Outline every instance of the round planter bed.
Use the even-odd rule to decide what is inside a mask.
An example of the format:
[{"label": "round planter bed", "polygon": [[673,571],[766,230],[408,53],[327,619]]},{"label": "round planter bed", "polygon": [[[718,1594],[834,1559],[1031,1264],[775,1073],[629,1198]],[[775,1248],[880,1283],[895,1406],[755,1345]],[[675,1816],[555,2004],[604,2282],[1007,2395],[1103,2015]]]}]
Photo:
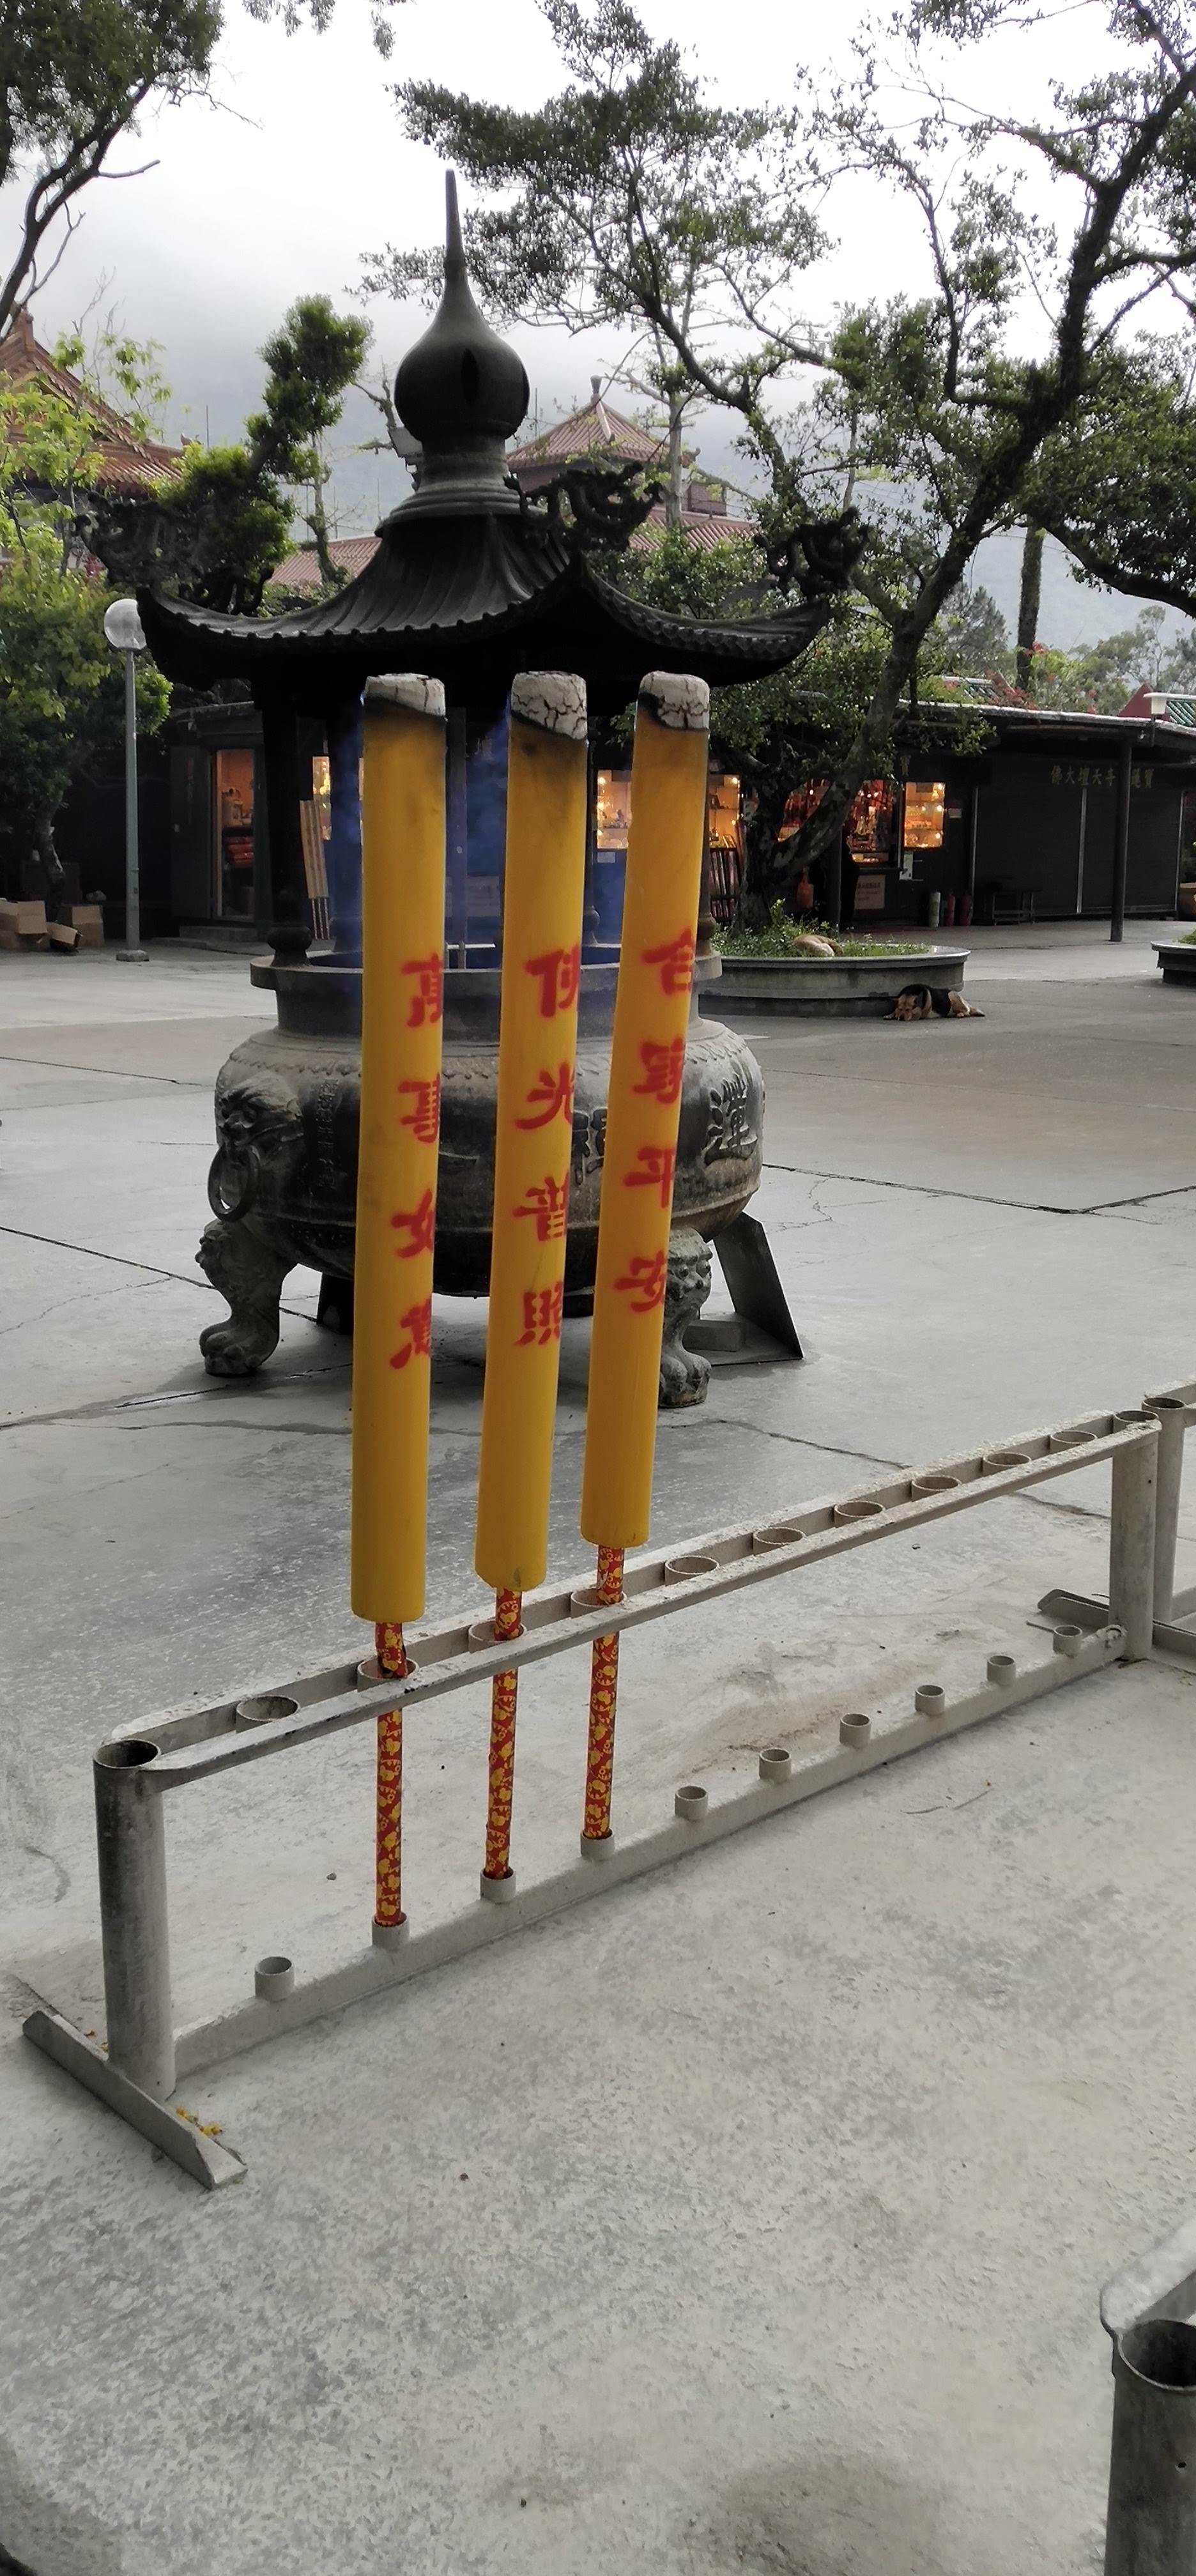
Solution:
[{"label": "round planter bed", "polygon": [[1189,945],[1181,941],[1152,943],[1164,981],[1182,981],[1196,979],[1196,944]]},{"label": "round planter bed", "polygon": [[[962,989],[969,950],[933,946],[920,953],[864,957],[722,958],[722,974],[709,1002],[720,1012],[844,1016],[891,1016],[897,996],[910,984],[945,991]],[[1196,947],[1188,952],[1196,968]]]}]

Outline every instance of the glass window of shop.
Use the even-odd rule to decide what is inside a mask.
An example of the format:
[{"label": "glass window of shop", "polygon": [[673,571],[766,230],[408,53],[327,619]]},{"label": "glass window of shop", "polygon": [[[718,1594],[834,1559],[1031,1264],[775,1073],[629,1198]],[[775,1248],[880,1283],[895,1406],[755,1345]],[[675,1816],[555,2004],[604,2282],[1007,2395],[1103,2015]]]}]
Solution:
[{"label": "glass window of shop", "polygon": [[[604,944],[617,943],[620,934],[627,850],[631,816],[631,772],[599,769],[596,776],[593,903],[597,919],[597,939]],[[739,775],[710,771],[708,783],[707,828],[710,909],[715,921],[729,923],[735,915],[744,864],[743,807],[742,787]]]},{"label": "glass window of shop", "polygon": [[214,910],[216,919],[252,922],[254,909],[254,754],[251,748],[217,750],[215,755],[216,787],[215,807]]}]

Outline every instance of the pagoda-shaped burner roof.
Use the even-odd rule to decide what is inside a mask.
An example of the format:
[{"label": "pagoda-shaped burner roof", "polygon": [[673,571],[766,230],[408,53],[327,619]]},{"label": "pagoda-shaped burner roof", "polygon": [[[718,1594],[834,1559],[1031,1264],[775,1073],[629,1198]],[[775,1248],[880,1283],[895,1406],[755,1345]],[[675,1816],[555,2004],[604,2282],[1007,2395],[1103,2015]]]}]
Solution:
[{"label": "pagoda-shaped burner roof", "polygon": [[828,614],[823,601],[741,621],[701,622],[649,609],[593,569],[560,518],[525,501],[507,470],[503,447],[527,410],[527,381],[517,356],[489,329],[469,289],[450,175],[444,293],[434,323],[402,362],[396,384],[396,408],[423,445],[418,486],[381,525],[378,550],[357,578],[328,599],[267,619],[217,613],[146,590],[138,598],[147,640],[167,676],[204,688],[232,676],[251,682],[256,697],[282,697],[313,708],[358,692],[370,674],[413,668],[442,679],[454,704],[498,707],[521,669],[554,667],[578,670],[587,681],[595,715],[607,716],[633,696],[647,667],[693,672],[720,686],[783,668],[806,649]]}]

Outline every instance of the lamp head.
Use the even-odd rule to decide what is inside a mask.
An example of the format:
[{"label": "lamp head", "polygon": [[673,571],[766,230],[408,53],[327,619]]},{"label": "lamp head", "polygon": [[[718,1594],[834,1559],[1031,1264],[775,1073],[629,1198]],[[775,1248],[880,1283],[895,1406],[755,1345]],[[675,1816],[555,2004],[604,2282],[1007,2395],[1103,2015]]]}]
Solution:
[{"label": "lamp head", "polygon": [[132,597],[113,601],[106,611],[103,622],[105,637],[113,649],[120,652],[142,652],[145,648],[146,642],[136,602]]}]

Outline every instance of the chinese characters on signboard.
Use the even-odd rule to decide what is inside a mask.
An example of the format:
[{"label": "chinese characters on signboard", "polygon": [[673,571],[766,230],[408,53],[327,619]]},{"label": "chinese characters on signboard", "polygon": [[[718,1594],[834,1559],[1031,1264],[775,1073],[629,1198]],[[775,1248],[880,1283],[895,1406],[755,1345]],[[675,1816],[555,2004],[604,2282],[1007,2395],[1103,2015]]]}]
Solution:
[{"label": "chinese characters on signboard", "polygon": [[[1053,787],[1114,788],[1117,782],[1118,772],[1116,763],[1053,764],[1050,773],[1050,782]],[[1132,786],[1136,789],[1151,788],[1153,781],[1153,767],[1135,765],[1132,770]]]}]

